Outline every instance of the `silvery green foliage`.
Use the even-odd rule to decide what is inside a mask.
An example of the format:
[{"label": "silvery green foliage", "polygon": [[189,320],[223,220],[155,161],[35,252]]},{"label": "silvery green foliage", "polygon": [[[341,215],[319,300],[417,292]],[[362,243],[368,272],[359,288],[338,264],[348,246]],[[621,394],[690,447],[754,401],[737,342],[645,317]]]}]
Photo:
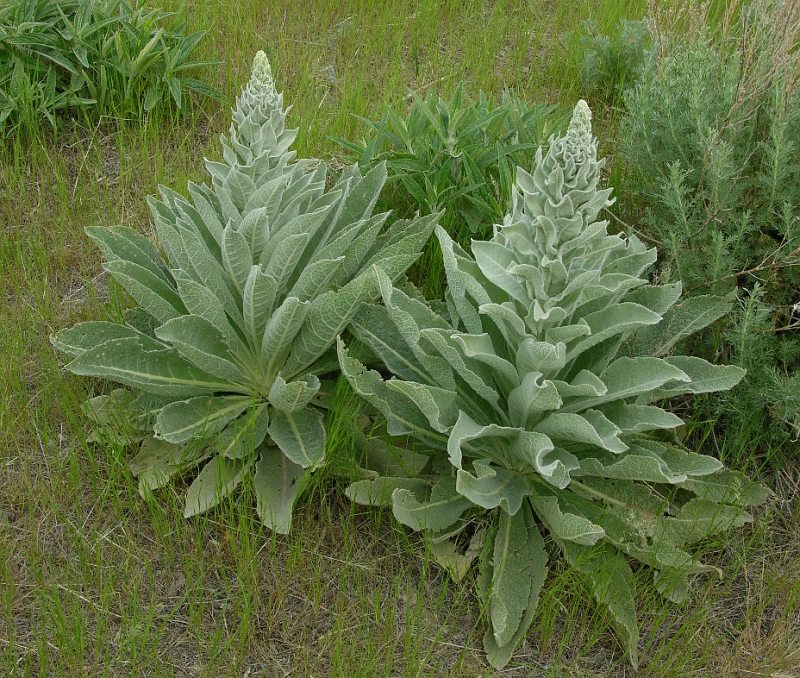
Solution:
[{"label": "silvery green foliage", "polygon": [[106,257],[105,269],[140,305],[122,323],[86,321],[53,337],[54,346],[73,358],[66,368],[76,374],[105,378],[128,387],[91,400],[87,409],[96,422],[116,424],[104,432],[122,442],[132,437],[141,447],[131,465],[143,491],[163,486],[177,474],[203,465],[187,493],[185,515],[190,517],[215,505],[252,475],[258,511],[265,524],[280,532],[289,531],[292,507],[305,478],[322,463],[326,447],[321,376],[339,368],[333,343],[362,304],[379,296],[378,274],[395,280],[416,260],[435,223],[434,215],[384,227],[388,214],[371,215],[387,173],[382,165],[362,176],[356,167],[346,170],[330,190],[326,190],[326,166],[314,161],[295,162],[290,146],[297,132],[286,129],[281,95],[276,92],[266,55],[256,55],[252,78],[238,99],[229,138],[223,138],[224,162],[207,162],[213,186],[188,184],[189,199],[162,186],[160,199],[149,200],[158,236],[158,244],[128,227],[86,229]]},{"label": "silvery green foliage", "polygon": [[385,417],[389,435],[410,436],[421,443],[415,452],[406,452],[375,439],[365,465],[364,478],[350,486],[347,494],[358,503],[390,505],[400,523],[425,533],[433,555],[459,577],[475,559],[479,559],[478,591],[489,625],[484,644],[494,667],[504,666],[527,633],[548,567],[542,533],[546,531],[568,561],[591,579],[595,598],[607,608],[635,665],[638,634],[630,558],[654,568],[657,589],[676,601],[686,596],[689,575],[716,570],[693,558],[686,546],[751,519],[741,506],[760,500],[762,490],[715,459],[681,447],[673,432],[682,420],[653,403],[672,396],[730,389],[743,377],[743,370],[690,357],[665,357],[675,342],[720,317],[728,301],[707,296],[679,302],[680,285],[649,285],[644,273],[657,257],[637,239],[610,234],[598,215],[610,202],[610,190],[599,187],[602,162],[597,159],[588,106],[580,101],[565,136],[553,139],[545,156],[540,150],[533,174],[519,169],[511,210],[490,241],[473,241],[471,257],[437,228],[448,281],[447,307],[432,306],[407,286],[400,290],[380,275],[383,306],[369,305],[354,318],[350,329],[380,358],[393,377],[387,380],[352,357],[339,341],[341,368],[354,389]]}]

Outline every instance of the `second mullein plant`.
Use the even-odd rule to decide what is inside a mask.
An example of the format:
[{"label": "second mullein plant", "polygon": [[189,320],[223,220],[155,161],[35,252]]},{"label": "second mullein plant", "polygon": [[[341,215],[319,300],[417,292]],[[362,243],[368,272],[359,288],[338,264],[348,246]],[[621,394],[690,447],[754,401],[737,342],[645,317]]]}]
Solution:
[{"label": "second mullein plant", "polygon": [[[480,562],[475,584],[489,625],[483,641],[492,666],[502,668],[527,634],[549,567],[545,534],[565,559],[587,577],[596,600],[607,608],[633,664],[637,663],[638,630],[631,559],[653,568],[657,591],[677,602],[687,597],[690,575],[718,570],[693,558],[687,546],[752,519],[744,507],[762,500],[764,491],[741,474],[723,468],[719,460],[685,448],[675,433],[682,419],[654,404],[672,397],[731,389],[745,374],[739,367],[713,365],[697,357],[666,356],[675,343],[720,317],[725,301],[707,296],[680,302],[681,285],[653,285],[645,277],[657,254],[635,238],[609,234],[598,214],[610,204],[610,189],[602,189],[589,107],[581,100],[576,107],[566,135],[552,140],[546,155],[539,151],[532,174],[518,167],[511,210],[490,241],[473,240],[471,256],[437,227],[447,279],[446,305],[431,304],[379,274],[383,305],[368,304],[350,323],[355,336],[381,358],[390,379],[364,366],[339,342],[341,368],[354,389],[384,417],[389,435],[412,437],[419,445],[406,451],[378,438],[367,447],[362,479],[349,486],[347,494],[358,503],[390,506],[397,521],[424,534],[432,555],[460,579],[475,559]],[[383,461],[389,448],[397,459],[389,469]]]},{"label": "second mullein plant", "polygon": [[[579,102],[566,136],[551,139],[548,153],[539,152],[532,175],[519,168],[511,211],[489,241],[473,241],[471,256],[438,228],[448,285],[446,303],[425,301],[410,284],[393,285],[417,258],[436,224],[436,214],[386,225],[388,214],[372,214],[387,174],[382,164],[365,175],[350,167],[327,189],[325,164],[295,158],[281,95],[276,92],[266,55],[258,53],[250,80],[237,102],[229,135],[222,139],[224,162],[206,162],[212,186],[188,184],[189,199],[162,186],[160,199],[151,199],[157,241],[126,227],[86,229],[106,257],[105,269],[138,303],[116,322],[89,320],[53,337],[73,373],[108,379],[125,387],[91,398],[85,410],[106,438],[139,446],[131,465],[143,492],[162,487],[179,474],[197,472],[185,497],[187,518],[214,506],[245,482],[252,484],[260,517],[272,530],[289,532],[294,501],[326,453],[324,377],[341,372],[386,423],[388,433],[412,441],[403,449],[379,437],[368,442],[362,477],[346,491],[355,502],[389,505],[400,523],[423,532],[432,554],[459,579],[478,560],[477,590],[489,624],[484,643],[492,666],[503,667],[528,632],[547,571],[548,553],[543,534],[592,582],[594,597],[609,610],[634,664],[638,637],[630,557],[654,568],[656,588],[676,601],[686,597],[689,575],[715,570],[697,561],[684,547],[750,519],[744,508],[764,497],[761,488],[707,456],[683,448],[674,432],[682,420],[652,403],[672,396],[728,389],[744,376],[739,368],[715,366],[695,357],[664,357],[678,341],[717,318],[725,304],[708,297],[680,303],[680,285],[650,285],[644,274],[657,255],[637,240],[609,234],[597,215],[609,204],[610,190],[599,188],[600,168],[586,104]],[[392,379],[365,368],[339,338],[348,328],[375,365],[382,363]]]},{"label": "second mullein plant", "polygon": [[388,214],[371,214],[387,175],[383,165],[362,176],[356,167],[346,169],[330,189],[326,189],[326,165],[317,161],[296,159],[291,147],[297,131],[286,129],[282,95],[276,92],[268,59],[262,51],[255,58],[252,76],[238,100],[228,138],[222,137],[224,162],[205,162],[213,185],[188,184],[189,199],[163,186],[160,199],[149,200],[157,232],[157,243],[129,227],[91,228],[86,230],[106,257],[105,269],[138,303],[121,322],[89,321],[61,332],[52,339],[56,348],[73,358],[65,367],[73,373],[108,379],[128,387],[91,399],[86,411],[102,425],[112,415],[128,427],[127,439],[139,445],[139,453],[130,463],[143,491],[161,488],[175,476],[199,467],[200,471],[188,489],[184,513],[188,517],[213,507],[251,476],[259,514],[266,525],[284,534],[290,530],[292,506],[308,475],[322,464],[326,448],[321,377],[338,369],[334,341],[364,303],[379,296],[378,274],[396,279],[418,258],[435,224],[435,215],[386,225]]}]

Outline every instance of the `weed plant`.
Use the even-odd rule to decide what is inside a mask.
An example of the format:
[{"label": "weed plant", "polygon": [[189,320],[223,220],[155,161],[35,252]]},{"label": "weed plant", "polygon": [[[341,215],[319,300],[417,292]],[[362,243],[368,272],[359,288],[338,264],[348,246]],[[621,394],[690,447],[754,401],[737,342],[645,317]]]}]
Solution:
[{"label": "weed plant", "polygon": [[62,113],[76,116],[86,121],[93,121],[102,116],[139,119],[158,108],[184,107],[189,92],[217,98],[217,90],[190,74],[212,62],[192,60],[192,54],[204,35],[204,31],[189,33],[173,12],[147,8],[136,1],[120,0],[12,0],[0,7],[0,136],[37,134],[48,127],[57,129]]},{"label": "weed plant", "polygon": [[[516,166],[531,166],[537,148],[545,144],[549,136],[564,126],[567,116],[554,105],[531,104],[505,91],[497,104],[482,93],[475,100],[465,93],[463,83],[459,83],[449,100],[432,91],[425,98],[411,95],[412,103],[406,116],[401,118],[392,106],[387,108],[378,122],[360,118],[370,131],[359,141],[337,140],[365,172],[384,162],[388,172],[387,188],[382,195],[382,205],[404,216],[411,216],[418,211],[423,214],[443,211],[441,225],[460,243],[466,246],[472,237],[485,237],[491,232],[491,225],[500,222],[510,200]],[[441,295],[444,278],[439,256],[429,246],[419,265],[419,278],[424,291],[430,295]]]}]

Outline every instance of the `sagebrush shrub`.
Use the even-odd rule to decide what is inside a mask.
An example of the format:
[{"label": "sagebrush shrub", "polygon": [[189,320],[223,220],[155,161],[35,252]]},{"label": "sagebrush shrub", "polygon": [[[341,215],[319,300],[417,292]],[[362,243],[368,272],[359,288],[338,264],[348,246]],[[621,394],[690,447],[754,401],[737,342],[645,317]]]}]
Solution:
[{"label": "sagebrush shrub", "polygon": [[192,61],[191,56],[205,32],[186,33],[184,25],[173,21],[174,14],[126,0],[12,0],[0,6],[0,135],[17,132],[36,133],[47,124],[56,128],[59,114],[80,114],[93,121],[103,115],[120,118],[139,118],[148,112],[174,104],[178,109],[184,105],[187,91],[218,98],[217,90],[189,74],[211,62]]},{"label": "sagebrush shrub", "polygon": [[[693,350],[708,356],[721,356],[748,369],[750,377],[725,404],[712,401],[715,410],[724,412],[731,440],[762,439],[766,447],[778,447],[800,434],[800,221],[800,62],[790,53],[781,53],[770,36],[783,30],[768,1],[755,3],[741,18],[747,31],[713,42],[703,34],[695,40],[667,42],[664,55],[647,63],[637,85],[625,94],[627,112],[620,129],[620,154],[627,170],[626,187],[644,209],[643,228],[661,243],[663,280],[680,280],[694,293],[739,294],[738,311],[712,332],[706,332],[692,344]],[[782,422],[784,427],[771,425],[770,419]]]},{"label": "sagebrush shrub", "polygon": [[289,531],[293,504],[310,473],[322,464],[326,449],[323,376],[338,369],[334,341],[361,305],[379,295],[378,279],[398,277],[416,260],[435,223],[435,214],[386,226],[388,213],[371,214],[387,173],[381,164],[363,176],[355,166],[348,169],[326,190],[326,166],[318,161],[297,160],[290,148],[298,130],[286,129],[282,95],[276,92],[267,58],[262,51],[255,58],[251,80],[238,99],[229,135],[222,138],[224,162],[206,161],[213,186],[188,184],[189,199],[163,186],[160,199],[149,200],[158,236],[157,244],[128,227],[86,229],[106,257],[105,269],[138,303],[123,322],[89,321],[60,332],[52,341],[59,350],[73,358],[66,366],[72,373],[109,379],[129,388],[91,399],[88,413],[120,439],[139,445],[140,452],[130,463],[143,491],[164,486],[173,476],[200,469],[187,492],[185,514],[188,518],[213,506],[251,477],[259,514],[265,524],[280,532]]},{"label": "sagebrush shrub", "polygon": [[739,382],[745,371],[735,366],[717,366],[700,358],[667,355],[678,340],[703,328],[727,310],[727,300],[708,296],[679,301],[681,284],[650,285],[645,274],[657,258],[638,238],[607,234],[607,222],[597,220],[601,209],[610,205],[610,190],[599,187],[603,161],[597,160],[588,107],[580,101],[565,136],[551,139],[547,153],[538,152],[532,174],[519,168],[510,211],[489,241],[473,240],[470,256],[441,228],[437,228],[448,284],[445,307],[428,303],[407,286],[404,292],[380,274],[383,305],[369,305],[352,319],[352,334],[381,360],[391,379],[367,368],[339,342],[341,368],[354,390],[381,414],[391,436],[409,436],[419,444],[407,452],[376,439],[365,459],[362,477],[346,493],[357,503],[389,505],[398,522],[424,533],[434,556],[460,578],[479,559],[476,587],[488,622],[485,643],[491,665],[502,668],[527,634],[547,572],[548,551],[542,536],[546,532],[566,559],[590,580],[594,596],[610,613],[632,662],[636,665],[638,632],[630,557],[654,569],[656,589],[676,602],[685,599],[691,575],[716,570],[694,558],[689,547],[713,534],[751,520],[743,506],[762,500],[763,490],[713,458],[682,447],[674,432],[682,420],[654,403],[673,397],[727,390]]}]

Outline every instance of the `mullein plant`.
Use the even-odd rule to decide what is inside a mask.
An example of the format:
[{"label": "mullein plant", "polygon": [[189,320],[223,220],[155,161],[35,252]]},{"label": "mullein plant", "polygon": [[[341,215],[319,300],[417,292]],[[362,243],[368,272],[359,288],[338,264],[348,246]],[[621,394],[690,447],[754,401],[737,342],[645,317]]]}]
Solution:
[{"label": "mullein plant", "polygon": [[752,520],[744,508],[764,499],[764,489],[712,458],[684,447],[675,433],[682,419],[654,403],[673,397],[731,389],[745,374],[739,367],[717,366],[697,357],[665,356],[676,342],[718,318],[725,308],[724,300],[706,296],[680,302],[681,285],[651,285],[645,275],[657,255],[634,236],[610,235],[598,214],[611,204],[610,189],[600,188],[601,169],[588,106],[580,101],[565,136],[552,138],[546,154],[540,148],[532,174],[518,167],[510,211],[489,241],[472,240],[471,256],[437,226],[448,286],[445,304],[428,303],[407,284],[397,286],[379,272],[383,305],[368,304],[352,319],[351,330],[360,343],[383,361],[384,374],[366,368],[341,339],[338,343],[341,368],[354,390],[380,414],[390,436],[404,436],[417,444],[403,450],[378,435],[368,442],[360,478],[346,492],[357,503],[390,506],[397,521],[424,534],[433,556],[460,579],[477,559],[476,586],[488,626],[484,641],[491,665],[502,668],[528,632],[547,572],[548,551],[555,550],[588,579],[595,599],[607,609],[633,665],[637,664],[638,629],[631,559],[653,568],[656,589],[677,603],[687,597],[690,576],[718,570],[697,560],[688,547],[710,536]]},{"label": "mullein plant", "polygon": [[339,369],[334,343],[362,304],[379,296],[379,279],[396,279],[417,259],[436,222],[435,214],[387,225],[388,213],[371,214],[387,174],[382,164],[363,176],[355,166],[346,169],[330,189],[326,189],[326,166],[318,161],[296,159],[291,147],[298,131],[287,128],[282,95],[277,93],[266,54],[256,54],[251,79],[238,98],[229,135],[222,138],[223,162],[206,162],[212,186],[188,183],[189,198],[165,187],[149,202],[156,228],[157,243],[127,226],[86,229],[105,257],[104,269],[138,302],[120,322],[98,321],[83,322],[52,337],[55,347],[73,359],[65,367],[72,373],[110,380],[126,387],[90,399],[86,411],[104,434],[140,447],[130,464],[143,493],[164,486],[176,475],[199,470],[187,491],[184,514],[189,517],[215,506],[245,481],[252,482],[259,515],[266,525],[281,533],[289,532],[293,505],[309,474],[322,465],[326,449],[324,376]]}]

